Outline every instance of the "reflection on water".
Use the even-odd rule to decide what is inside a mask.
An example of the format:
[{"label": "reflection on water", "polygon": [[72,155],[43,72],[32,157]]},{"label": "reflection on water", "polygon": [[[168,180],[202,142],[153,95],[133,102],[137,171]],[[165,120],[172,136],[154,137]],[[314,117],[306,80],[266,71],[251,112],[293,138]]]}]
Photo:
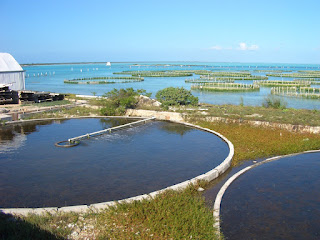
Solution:
[{"label": "reflection on water", "polygon": [[161,129],[167,132],[168,133],[178,134],[182,136],[191,131],[195,129],[193,129],[180,124],[166,124],[161,127]]},{"label": "reflection on water", "polygon": [[[73,137],[133,121],[125,119],[73,119],[63,121],[39,122],[14,126],[8,126],[1,130],[1,139],[7,138],[7,140],[1,140],[6,146],[13,145],[17,146],[9,151],[3,151],[0,155],[0,207],[28,207],[61,206],[94,203],[120,199],[150,192],[187,180],[210,170],[222,162],[228,154],[229,150],[227,144],[213,134],[172,123],[165,122],[151,121],[141,125],[124,129],[81,141],[80,146],[69,148],[55,148],[54,143]],[[21,137],[23,144],[14,144]]]},{"label": "reflection on water", "polygon": [[33,132],[37,131],[37,126],[50,124],[53,122],[51,121],[42,121],[38,122],[32,122],[28,124],[22,124],[8,125],[1,127],[0,128],[0,154],[7,151],[12,151],[16,149],[17,149],[23,145],[27,138],[26,135],[27,135]]},{"label": "reflection on water", "polygon": [[234,240],[239,239],[294,239],[298,240],[307,239],[320,239],[320,153],[311,153],[285,158],[258,166],[242,175],[228,188],[222,200],[221,211],[221,216],[222,222],[221,227],[226,239]]}]

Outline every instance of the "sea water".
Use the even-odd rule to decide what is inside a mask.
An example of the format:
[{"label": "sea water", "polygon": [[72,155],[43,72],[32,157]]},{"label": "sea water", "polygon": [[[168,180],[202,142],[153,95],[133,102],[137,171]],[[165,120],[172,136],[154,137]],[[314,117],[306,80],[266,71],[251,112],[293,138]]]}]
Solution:
[{"label": "sea water", "polygon": [[[114,75],[113,72],[132,71],[154,71],[177,70],[199,70],[222,71],[248,71],[255,75],[265,76],[265,72],[255,72],[255,70],[279,70],[296,72],[300,70],[320,70],[320,65],[294,64],[239,63],[212,63],[190,62],[172,62],[168,63],[160,62],[150,62],[146,63],[112,63],[112,66],[108,66],[104,63],[80,64],[63,64],[23,66],[26,71],[26,90],[58,92],[59,93],[69,93],[89,95],[101,95],[115,88],[119,89],[124,88],[144,89],[152,94],[153,99],[157,91],[167,87],[183,87],[190,90],[192,83],[185,83],[185,78],[199,78],[198,74],[191,77],[145,77],[143,82],[104,84],[67,84],[63,81],[78,78],[105,76],[131,76],[129,75]],[[259,92],[211,92],[191,91],[195,96],[199,97],[199,101],[203,103],[218,104],[239,104],[243,102],[243,105],[260,106],[264,100],[271,92],[271,88],[267,87],[261,87]],[[320,100],[288,97],[280,97],[286,102],[288,107],[303,109],[320,109]],[[292,78],[287,78],[269,77],[270,80],[292,80]],[[251,84],[254,81],[234,81],[237,82]],[[312,85],[312,87],[319,87],[319,85]]]}]

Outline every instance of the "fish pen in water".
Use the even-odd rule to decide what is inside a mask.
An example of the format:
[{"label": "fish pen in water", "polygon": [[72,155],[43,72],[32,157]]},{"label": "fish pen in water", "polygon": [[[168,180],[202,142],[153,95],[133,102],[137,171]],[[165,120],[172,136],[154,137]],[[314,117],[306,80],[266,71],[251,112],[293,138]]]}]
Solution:
[{"label": "fish pen in water", "polygon": [[229,92],[249,91],[260,91],[260,86],[256,84],[233,83],[198,83],[200,84],[192,85],[191,88],[192,90],[209,91]]},{"label": "fish pen in water", "polygon": [[286,81],[280,80],[282,81],[274,80],[265,80],[261,81],[254,81],[254,85],[255,84],[266,87],[310,87],[311,83],[312,82],[306,81],[302,81],[298,80],[292,81]]},{"label": "fish pen in water", "polygon": [[140,82],[144,81],[144,78],[140,77],[129,77],[125,76],[127,77],[93,77],[83,78],[79,78],[68,80],[64,80],[64,83],[69,84],[104,84],[123,83]]},{"label": "fish pen in water", "polygon": [[186,78],[185,83],[227,83],[225,82],[230,83],[234,83],[235,80],[230,78],[205,78],[201,77],[200,79],[187,79]]},{"label": "fish pen in water", "polygon": [[213,79],[219,80],[223,80],[227,81],[228,80],[232,81],[239,80],[266,80],[269,78],[266,76],[259,76],[255,75],[249,76],[235,77],[237,76],[233,77],[229,76],[230,77],[224,76],[226,77],[220,76],[201,75],[200,78]]},{"label": "fish pen in water", "polygon": [[273,87],[271,90],[271,94],[282,96],[295,97],[307,98],[316,99],[320,99],[320,88],[302,87]]}]

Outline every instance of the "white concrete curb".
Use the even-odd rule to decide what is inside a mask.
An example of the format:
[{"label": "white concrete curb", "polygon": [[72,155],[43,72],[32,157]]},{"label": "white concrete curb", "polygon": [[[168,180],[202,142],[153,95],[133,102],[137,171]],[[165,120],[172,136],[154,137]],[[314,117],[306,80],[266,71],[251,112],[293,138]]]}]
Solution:
[{"label": "white concrete curb", "polygon": [[[219,176],[223,173],[230,167],[232,159],[234,155],[234,147],[232,143],[225,137],[221,134],[212,130],[195,125],[183,122],[171,121],[176,123],[183,124],[187,126],[208,132],[216,135],[228,144],[229,150],[230,150],[228,155],[224,161],[216,167],[208,172],[186,181],[170,186],[166,188],[149,193],[117,201],[113,201],[98,203],[87,205],[68,206],[59,208],[58,207],[40,208],[12,208],[0,209],[0,212],[11,214],[23,215],[34,214],[42,214],[47,212],[51,213],[66,212],[77,212],[96,211],[107,208],[110,206],[114,206],[118,203],[138,201],[145,199],[150,199],[161,193],[166,190],[181,190],[186,188],[190,184],[194,184],[200,180],[211,181]],[[35,121],[35,120],[24,120],[20,121],[15,121],[14,123],[26,122]],[[41,119],[44,120],[60,120],[58,119],[54,119]],[[107,116],[102,116],[105,118],[110,118]],[[130,117],[136,119],[140,117],[138,117]],[[86,118],[91,118],[89,117],[83,117]]]},{"label": "white concrete curb", "polygon": [[214,204],[214,209],[213,214],[215,221],[214,227],[218,230],[218,234],[220,235],[220,212],[221,202],[224,194],[228,187],[241,175],[249,170],[265,163],[278,160],[286,157],[290,157],[303,154],[320,152],[320,150],[308,150],[310,151],[305,151],[303,152],[285,155],[272,157],[260,162],[247,167],[239,171],[230,177],[220,189],[216,197]]}]

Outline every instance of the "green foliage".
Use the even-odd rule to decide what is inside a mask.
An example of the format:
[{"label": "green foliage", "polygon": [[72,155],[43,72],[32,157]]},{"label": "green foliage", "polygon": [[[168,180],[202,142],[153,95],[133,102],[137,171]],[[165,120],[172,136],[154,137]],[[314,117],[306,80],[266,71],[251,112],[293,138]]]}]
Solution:
[{"label": "green foliage", "polygon": [[190,239],[219,239],[213,226],[214,220],[212,212],[205,204],[204,199],[198,191],[196,186],[190,185],[186,190],[178,191],[168,190],[160,194],[149,200],[136,201],[132,203],[121,203],[116,206],[110,208],[98,216],[97,221],[102,227],[100,234],[100,239]]},{"label": "green foliage", "polygon": [[156,97],[164,106],[181,105],[197,105],[198,103],[198,97],[194,97],[191,92],[187,90],[182,87],[180,88],[169,87],[164,89],[157,92]]},{"label": "green foliage", "polygon": [[319,134],[291,132],[283,129],[275,128],[254,127],[248,124],[243,124],[218,122],[196,121],[192,122],[203,127],[211,129],[220,133],[226,137],[233,143],[235,150],[235,154],[232,163],[233,166],[237,165],[246,160],[250,160],[294,153],[320,148],[320,138]]},{"label": "green foliage", "polygon": [[283,100],[281,98],[275,97],[271,95],[269,95],[269,96],[265,98],[262,104],[262,106],[268,108],[281,109],[285,109],[287,105],[287,103]]},{"label": "green foliage", "polygon": [[244,100],[242,96],[240,98],[240,106],[243,107],[244,105]]},{"label": "green foliage", "polygon": [[102,115],[110,115],[108,116],[117,115],[123,115],[128,108],[135,108],[135,107],[138,102],[138,96],[140,95],[144,95],[149,96],[151,95],[144,90],[142,89],[135,90],[132,88],[128,88],[126,89],[114,89],[104,94],[103,97],[108,98],[106,99],[101,99],[103,107],[100,111]]}]

